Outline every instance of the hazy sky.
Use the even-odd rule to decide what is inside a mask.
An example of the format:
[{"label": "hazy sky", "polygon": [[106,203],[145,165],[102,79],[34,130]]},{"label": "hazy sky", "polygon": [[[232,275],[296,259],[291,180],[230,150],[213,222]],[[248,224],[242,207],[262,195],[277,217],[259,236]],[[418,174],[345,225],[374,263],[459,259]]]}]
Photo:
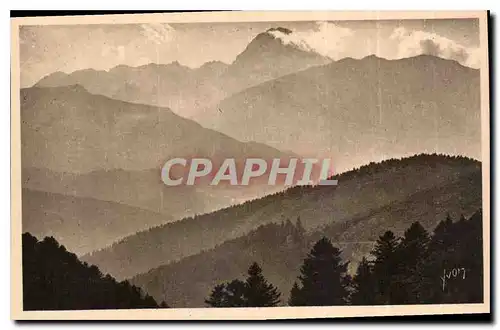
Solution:
[{"label": "hazy sky", "polygon": [[81,25],[65,26],[23,26],[20,30],[21,84],[24,88],[32,85],[44,76],[57,71],[69,72],[90,68],[101,70],[106,70],[120,64],[138,66],[153,62],[166,64],[175,61],[191,67],[197,67],[208,61],[216,60],[231,63],[235,58],[257,34],[263,32],[272,27],[287,27],[293,31],[292,35],[275,34],[286,43],[293,43],[305,49],[312,49],[335,60],[345,57],[360,58],[371,54],[390,59],[413,56],[425,53],[456,60],[465,65],[476,68],[479,66],[479,36],[478,21],[474,19],[450,20],[361,21],[329,22],[287,22],[152,24]]}]

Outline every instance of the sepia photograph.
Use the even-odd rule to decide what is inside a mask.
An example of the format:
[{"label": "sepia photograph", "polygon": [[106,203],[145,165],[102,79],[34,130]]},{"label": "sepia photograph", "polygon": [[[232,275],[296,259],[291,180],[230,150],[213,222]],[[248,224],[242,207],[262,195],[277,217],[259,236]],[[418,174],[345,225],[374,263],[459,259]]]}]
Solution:
[{"label": "sepia photograph", "polygon": [[159,319],[286,319],[480,313],[490,313],[490,130],[488,46],[488,12],[221,12],[134,14],[12,18],[11,117],[11,249],[12,319],[25,319]]}]

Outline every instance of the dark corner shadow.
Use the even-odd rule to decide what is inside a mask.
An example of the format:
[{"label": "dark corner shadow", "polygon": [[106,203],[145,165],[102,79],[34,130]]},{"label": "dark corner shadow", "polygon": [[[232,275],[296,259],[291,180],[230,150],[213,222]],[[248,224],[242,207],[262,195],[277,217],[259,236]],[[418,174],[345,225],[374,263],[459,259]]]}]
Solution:
[{"label": "dark corner shadow", "polygon": [[489,130],[490,128],[490,244],[489,248],[490,252],[490,312],[492,321],[494,321],[495,301],[495,280],[495,266],[494,264],[495,257],[494,245],[495,239],[494,235],[495,231],[495,217],[495,188],[495,144],[496,146],[494,130],[495,115],[495,77],[494,73],[495,61],[494,62],[496,52],[494,38],[496,19],[495,15],[488,10],[488,42],[489,76],[489,110],[490,116],[489,121],[490,125]]},{"label": "dark corner shadow", "polygon": [[229,11],[233,10],[120,10],[55,10],[10,10],[10,18],[23,17],[29,17],[52,16],[65,16],[88,15],[103,15],[126,14],[135,14],[168,13],[195,12],[210,12]]}]

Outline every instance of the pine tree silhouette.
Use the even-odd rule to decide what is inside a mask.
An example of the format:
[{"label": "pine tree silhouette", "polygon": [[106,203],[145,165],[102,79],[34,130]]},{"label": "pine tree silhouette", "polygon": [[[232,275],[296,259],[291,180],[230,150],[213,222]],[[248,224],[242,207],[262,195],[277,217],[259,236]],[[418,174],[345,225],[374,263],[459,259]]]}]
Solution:
[{"label": "pine tree silhouette", "polygon": [[227,284],[226,288],[227,292],[227,304],[226,302],[227,307],[243,307],[247,306],[246,297],[245,298],[246,292],[246,287],[245,282],[238,280],[234,280]]},{"label": "pine tree silhouette", "polygon": [[447,214],[446,219],[439,222],[434,231],[429,243],[427,254],[426,263],[421,275],[421,280],[424,286],[422,292],[423,300],[429,303],[439,303],[444,301],[443,296],[443,290],[440,290],[440,284],[436,274],[439,274],[450,265],[450,249],[452,249],[455,244],[454,225],[453,221],[449,214]]},{"label": "pine tree silhouette", "polygon": [[392,302],[391,295],[397,290],[397,286],[395,284],[395,271],[397,270],[398,262],[396,255],[399,242],[398,240],[392,231],[387,231],[379,237],[371,253],[375,258],[373,269],[374,283],[374,291],[376,295],[375,300],[377,304],[388,304]]},{"label": "pine tree silhouette", "polygon": [[227,293],[225,292],[226,288],[226,284],[219,284],[214,287],[210,295],[206,300],[205,298],[205,303],[212,307],[229,307],[225,304],[227,304],[227,297],[226,299]]},{"label": "pine tree silhouette", "polygon": [[456,239],[453,258],[455,268],[463,268],[465,272],[464,276],[459,276],[449,283],[448,288],[456,290],[451,290],[453,293],[451,300],[461,303],[466,302],[475,302],[473,303],[483,302],[484,299],[483,294],[483,225],[482,227],[483,220],[482,209],[475,213],[467,220],[463,222],[459,221],[457,225]]},{"label": "pine tree silhouette", "polygon": [[300,289],[296,281],[294,283],[290,292],[290,296],[288,301],[288,305],[291,306],[301,306],[305,305],[305,301],[304,303],[301,299]]},{"label": "pine tree silhouette", "polygon": [[301,285],[294,288],[291,293],[290,301],[291,305],[300,306],[325,306],[342,305],[346,304],[348,298],[347,267],[348,263],[343,263],[340,256],[341,252],[339,249],[333,246],[329,239],[324,237],[316,243],[304,261],[299,278]]},{"label": "pine tree silhouette", "polygon": [[352,294],[351,299],[351,303],[355,305],[372,305],[376,303],[376,296],[374,290],[374,284],[373,267],[369,261],[363,256],[362,260],[358,266],[356,274],[353,279],[352,283],[354,292]]},{"label": "pine tree silhouette", "polygon": [[453,221],[449,214],[447,214],[446,219],[439,222],[435,228],[431,239],[429,243],[429,248],[430,252],[435,251],[441,251],[446,249],[453,241]]},{"label": "pine tree silhouette", "polygon": [[205,300],[205,303],[212,307],[244,307],[247,305],[245,295],[245,283],[239,280],[234,280],[229,283],[216,285],[212,291],[208,299]]},{"label": "pine tree silhouette", "polygon": [[396,271],[396,283],[400,286],[398,290],[393,292],[391,303],[398,304],[416,304],[424,302],[426,297],[423,295],[425,283],[422,280],[422,275],[428,253],[427,249],[430,240],[428,232],[425,229],[419,222],[413,222],[405,232],[397,251],[398,263]]},{"label": "pine tree silhouette", "polygon": [[254,262],[248,269],[248,276],[245,282],[238,280],[234,280],[228,283],[219,284],[215,286],[210,295],[204,302],[212,307],[270,307],[277,306],[280,301],[280,293],[277,288],[268,282],[262,274],[262,270],[258,264]]},{"label": "pine tree silhouette", "polygon": [[156,301],[149,295],[144,293],[137,287],[132,285],[127,281],[118,282],[109,275],[103,275],[98,267],[81,262],[75,254],[69,252],[52,237],[45,237],[41,242],[29,233],[25,233],[22,237],[23,289],[23,310],[72,310],[95,309],[111,309],[158,308]]},{"label": "pine tree silhouette", "polygon": [[277,306],[280,301],[280,295],[281,295],[278,291],[278,289],[268,282],[264,277],[262,273],[262,270],[258,264],[254,262],[250,267],[248,271],[248,276],[245,283],[245,290],[246,306],[251,307],[268,307]]},{"label": "pine tree silhouette", "polygon": [[[449,215],[437,225],[431,238],[420,222],[413,223],[405,232],[399,244],[397,239],[392,232],[387,232],[379,238],[375,247],[371,254],[376,257],[373,268],[374,288],[376,292],[376,299],[375,304],[417,304],[432,303],[436,304],[451,303],[470,303],[483,301],[482,270],[483,261],[482,254],[482,218],[481,211],[477,211],[469,220],[462,216],[460,220],[454,223]],[[357,293],[355,289],[351,301],[355,303]],[[359,282],[356,276],[353,283],[355,288]],[[358,274],[363,268],[359,265]]]},{"label": "pine tree silhouette", "polygon": [[[424,290],[427,303],[477,303],[483,301],[483,283],[482,224],[482,214],[481,209],[468,220],[462,215],[459,221],[453,223],[449,220],[443,221],[435,228],[433,236],[429,244],[428,254],[423,271],[422,281],[425,285]],[[454,270],[459,276],[451,276]]]}]

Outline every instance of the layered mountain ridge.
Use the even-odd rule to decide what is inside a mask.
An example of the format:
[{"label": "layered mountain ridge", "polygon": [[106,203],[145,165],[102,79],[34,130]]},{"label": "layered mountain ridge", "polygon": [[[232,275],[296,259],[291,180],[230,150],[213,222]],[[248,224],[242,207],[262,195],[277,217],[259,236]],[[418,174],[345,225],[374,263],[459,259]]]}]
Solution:
[{"label": "layered mountain ridge", "polygon": [[419,153],[438,153],[467,156],[477,159],[481,158],[480,105],[480,76],[478,70],[464,67],[456,62],[425,55],[397,60],[387,60],[372,56],[361,59],[345,59],[323,66],[315,67],[278,78],[247,89],[224,99],[217,107],[223,113],[218,116],[210,116],[200,121],[206,126],[225,133],[239,140],[261,142],[306,156],[333,159],[336,171],[341,172],[371,161],[403,157]]},{"label": "layered mountain ridge", "polygon": [[156,64],[152,63],[136,67],[120,65],[107,71],[89,70],[80,70],[69,74],[58,72],[49,75],[41,79],[35,86],[40,87],[54,87],[78,84],[83,86],[90,92],[129,102],[168,107],[183,117],[194,118],[207,109],[215,105],[225,97],[249,87],[269,80],[313,66],[329,63],[331,60],[316,53],[305,51],[291,45],[285,45],[268,31],[259,34],[252,40],[244,51],[229,65],[219,61],[207,62],[200,67],[194,69],[184,66],[177,62],[173,62],[169,64]]},{"label": "layered mountain ridge", "polygon": [[[404,202],[415,193],[427,191],[423,196],[431,196],[442,187],[473,175],[474,192],[471,196],[474,205],[480,202],[480,175],[480,163],[469,159],[427,155],[421,155],[405,159],[389,161],[378,164],[371,164],[360,169],[344,173],[338,176],[339,184],[335,186],[295,187],[278,193],[213,212],[150,229],[125,238],[112,246],[83,257],[85,261],[96,265],[118,278],[126,278],[148,270],[213,248],[222,242],[240,237],[262,225],[300,217],[306,230],[311,230],[322,226],[348,222],[362,214],[377,210],[391,209],[395,204]],[[447,203],[458,203],[454,208],[468,208],[469,201],[461,207],[460,202],[463,192],[458,193],[454,188]],[[429,206],[435,204],[440,209],[438,200],[428,200],[420,196],[415,202],[423,201],[431,203],[422,211],[433,213],[436,209]],[[425,204],[418,204],[424,208]]]},{"label": "layered mountain ridge", "polygon": [[[298,275],[301,262],[315,242],[325,236],[343,251],[342,258],[350,262],[349,270],[352,275],[362,257],[367,256],[377,239],[387,229],[399,235],[413,222],[418,221],[428,230],[432,231],[437,224],[448,216],[457,219],[462,215],[469,216],[481,208],[481,164],[470,159],[445,157],[436,155],[419,155],[414,157],[372,164],[339,176],[339,186],[335,188],[329,187],[295,187],[283,193],[248,203],[243,209],[248,210],[247,219],[254,219],[254,228],[244,235],[223,241],[212,248],[207,248],[197,253],[152,269],[133,277],[131,281],[159,299],[170,298],[169,302],[175,307],[202,307],[205,299],[215,285],[241,276],[251,262],[258,262],[265,271],[267,278],[281,289],[285,303],[292,286]],[[298,217],[307,236],[298,241],[290,222],[296,223]],[[128,255],[135,255],[134,260],[145,259],[130,245]],[[113,254],[108,254],[107,261],[115,263],[119,246],[115,247]],[[103,267],[108,263],[97,257],[87,259]],[[223,217],[232,210],[220,210],[212,218]],[[161,237],[160,231],[151,230],[148,235],[156,234]],[[244,219],[245,213],[238,218],[233,214],[233,219]],[[151,240],[144,237],[142,243]]]}]

